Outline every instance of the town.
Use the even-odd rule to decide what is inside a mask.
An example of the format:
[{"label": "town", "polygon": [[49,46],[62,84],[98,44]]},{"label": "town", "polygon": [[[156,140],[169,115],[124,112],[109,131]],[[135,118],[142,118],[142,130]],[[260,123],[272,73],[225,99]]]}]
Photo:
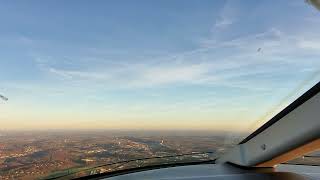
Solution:
[{"label": "town", "polygon": [[[227,138],[223,135],[198,135],[194,132],[190,135],[186,132],[182,134],[166,133],[143,133],[138,134],[134,132],[126,133],[117,133],[102,131],[78,132],[59,131],[57,132],[33,132],[2,132],[0,138],[0,179],[43,179],[56,176],[73,174],[76,176],[81,176],[89,174],[106,172],[135,167],[135,166],[192,161],[199,161],[212,160],[222,153],[236,144],[238,140]],[[147,159],[149,160],[144,162],[137,162],[117,163],[136,159],[151,158],[154,157],[167,157],[163,158]],[[107,165],[97,168],[89,168],[100,165]]]}]

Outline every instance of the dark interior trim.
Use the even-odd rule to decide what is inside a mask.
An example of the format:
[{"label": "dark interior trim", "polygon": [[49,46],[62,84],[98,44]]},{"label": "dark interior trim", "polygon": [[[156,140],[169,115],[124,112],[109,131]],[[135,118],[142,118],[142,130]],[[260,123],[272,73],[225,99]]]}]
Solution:
[{"label": "dark interior trim", "polygon": [[103,173],[86,176],[81,177],[77,178],[74,178],[74,180],[81,180],[92,179],[90,180],[106,178],[122,175],[144,171],[158,169],[163,168],[167,168],[181,166],[195,165],[206,164],[215,164],[215,160],[209,160],[207,161],[192,162],[182,163],[178,163],[164,164],[156,165],[141,167],[134,168],[128,169],[118,170],[116,171]]}]

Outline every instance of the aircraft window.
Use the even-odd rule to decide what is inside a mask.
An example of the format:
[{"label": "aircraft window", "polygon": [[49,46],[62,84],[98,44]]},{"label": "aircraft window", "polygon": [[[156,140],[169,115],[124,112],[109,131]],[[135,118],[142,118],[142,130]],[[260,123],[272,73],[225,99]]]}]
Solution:
[{"label": "aircraft window", "polygon": [[177,0],[159,1],[86,1],[31,1],[0,1],[0,179],[34,179],[70,175],[79,176],[139,166],[158,165],[171,163],[210,162],[236,145],[309,89],[320,81],[320,14],[310,1],[280,1],[276,4],[272,1],[181,1]]}]

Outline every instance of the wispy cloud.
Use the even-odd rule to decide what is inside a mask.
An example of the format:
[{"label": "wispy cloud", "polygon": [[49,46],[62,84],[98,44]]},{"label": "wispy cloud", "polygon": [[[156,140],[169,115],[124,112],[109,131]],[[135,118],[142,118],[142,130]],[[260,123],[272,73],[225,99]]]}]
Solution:
[{"label": "wispy cloud", "polygon": [[[142,60],[125,66],[113,63],[109,64],[104,62],[100,65],[98,61],[93,67],[90,62],[82,61],[78,61],[88,63],[81,66],[87,68],[75,70],[66,68],[62,69],[51,65],[46,61],[38,57],[36,62],[40,64],[47,73],[67,81],[83,82],[89,84],[102,83],[106,86],[123,88],[126,87],[140,87],[138,88],[182,84],[212,84],[224,86],[245,87],[250,88],[250,83],[245,81],[252,81],[256,75],[271,74],[283,73],[285,67],[297,67],[297,64],[301,65],[301,72],[304,69],[311,69],[310,65],[316,66],[317,62],[301,64],[301,62],[294,60],[298,55],[309,53],[309,55],[319,55],[320,53],[314,50],[320,48],[319,44],[320,39],[304,36],[303,39],[298,36],[293,36],[284,34],[278,29],[273,28],[268,31],[226,41],[216,42],[200,42],[200,48],[181,53],[171,54],[162,57],[141,59]],[[241,77],[246,77],[247,80],[240,80]],[[257,52],[258,47],[262,49],[261,52]],[[286,66],[279,66],[279,64],[286,64]],[[99,58],[103,61],[103,57]]]},{"label": "wispy cloud", "polygon": [[232,24],[233,22],[234,21],[225,17],[223,17],[217,21],[216,22],[214,25],[215,28],[224,28]]},{"label": "wispy cloud", "polygon": [[298,46],[299,46],[304,49],[305,49],[309,50],[308,49],[320,51],[320,41],[304,40],[303,40],[299,42]]},{"label": "wispy cloud", "polygon": [[159,67],[155,67],[150,65],[130,67],[130,69],[121,68],[117,69],[105,69],[104,71],[100,70],[83,71],[63,70],[51,67],[47,69],[47,72],[63,79],[66,81],[72,81],[94,83],[106,83],[106,85],[117,85],[117,87],[146,87],[163,85],[179,83],[189,83],[204,78],[206,73],[210,70],[210,65],[204,64],[189,64],[191,65],[176,66],[169,66],[167,65]]},{"label": "wispy cloud", "polygon": [[220,11],[217,19],[216,20],[214,24],[214,28],[217,29],[222,29],[227,27],[231,25],[236,21],[236,17],[237,11],[232,1],[226,1],[223,7]]},{"label": "wispy cloud", "polygon": [[104,73],[89,71],[88,72],[84,71],[65,70],[53,68],[51,66],[48,70],[49,73],[52,73],[62,77],[66,79],[73,80],[106,80],[110,79],[110,77],[108,73]]}]

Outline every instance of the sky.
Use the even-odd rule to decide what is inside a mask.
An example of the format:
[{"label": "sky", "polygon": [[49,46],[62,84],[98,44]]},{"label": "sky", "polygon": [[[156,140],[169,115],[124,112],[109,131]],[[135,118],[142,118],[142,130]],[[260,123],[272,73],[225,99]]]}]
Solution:
[{"label": "sky", "polygon": [[186,129],[236,131],[252,131],[270,118],[320,80],[320,12],[302,0],[281,0],[276,2],[248,0],[244,1],[221,0],[211,1],[181,1],[177,0],[149,1],[74,1],[0,1],[0,94],[8,97],[9,101],[0,101],[0,129],[173,129]]}]

